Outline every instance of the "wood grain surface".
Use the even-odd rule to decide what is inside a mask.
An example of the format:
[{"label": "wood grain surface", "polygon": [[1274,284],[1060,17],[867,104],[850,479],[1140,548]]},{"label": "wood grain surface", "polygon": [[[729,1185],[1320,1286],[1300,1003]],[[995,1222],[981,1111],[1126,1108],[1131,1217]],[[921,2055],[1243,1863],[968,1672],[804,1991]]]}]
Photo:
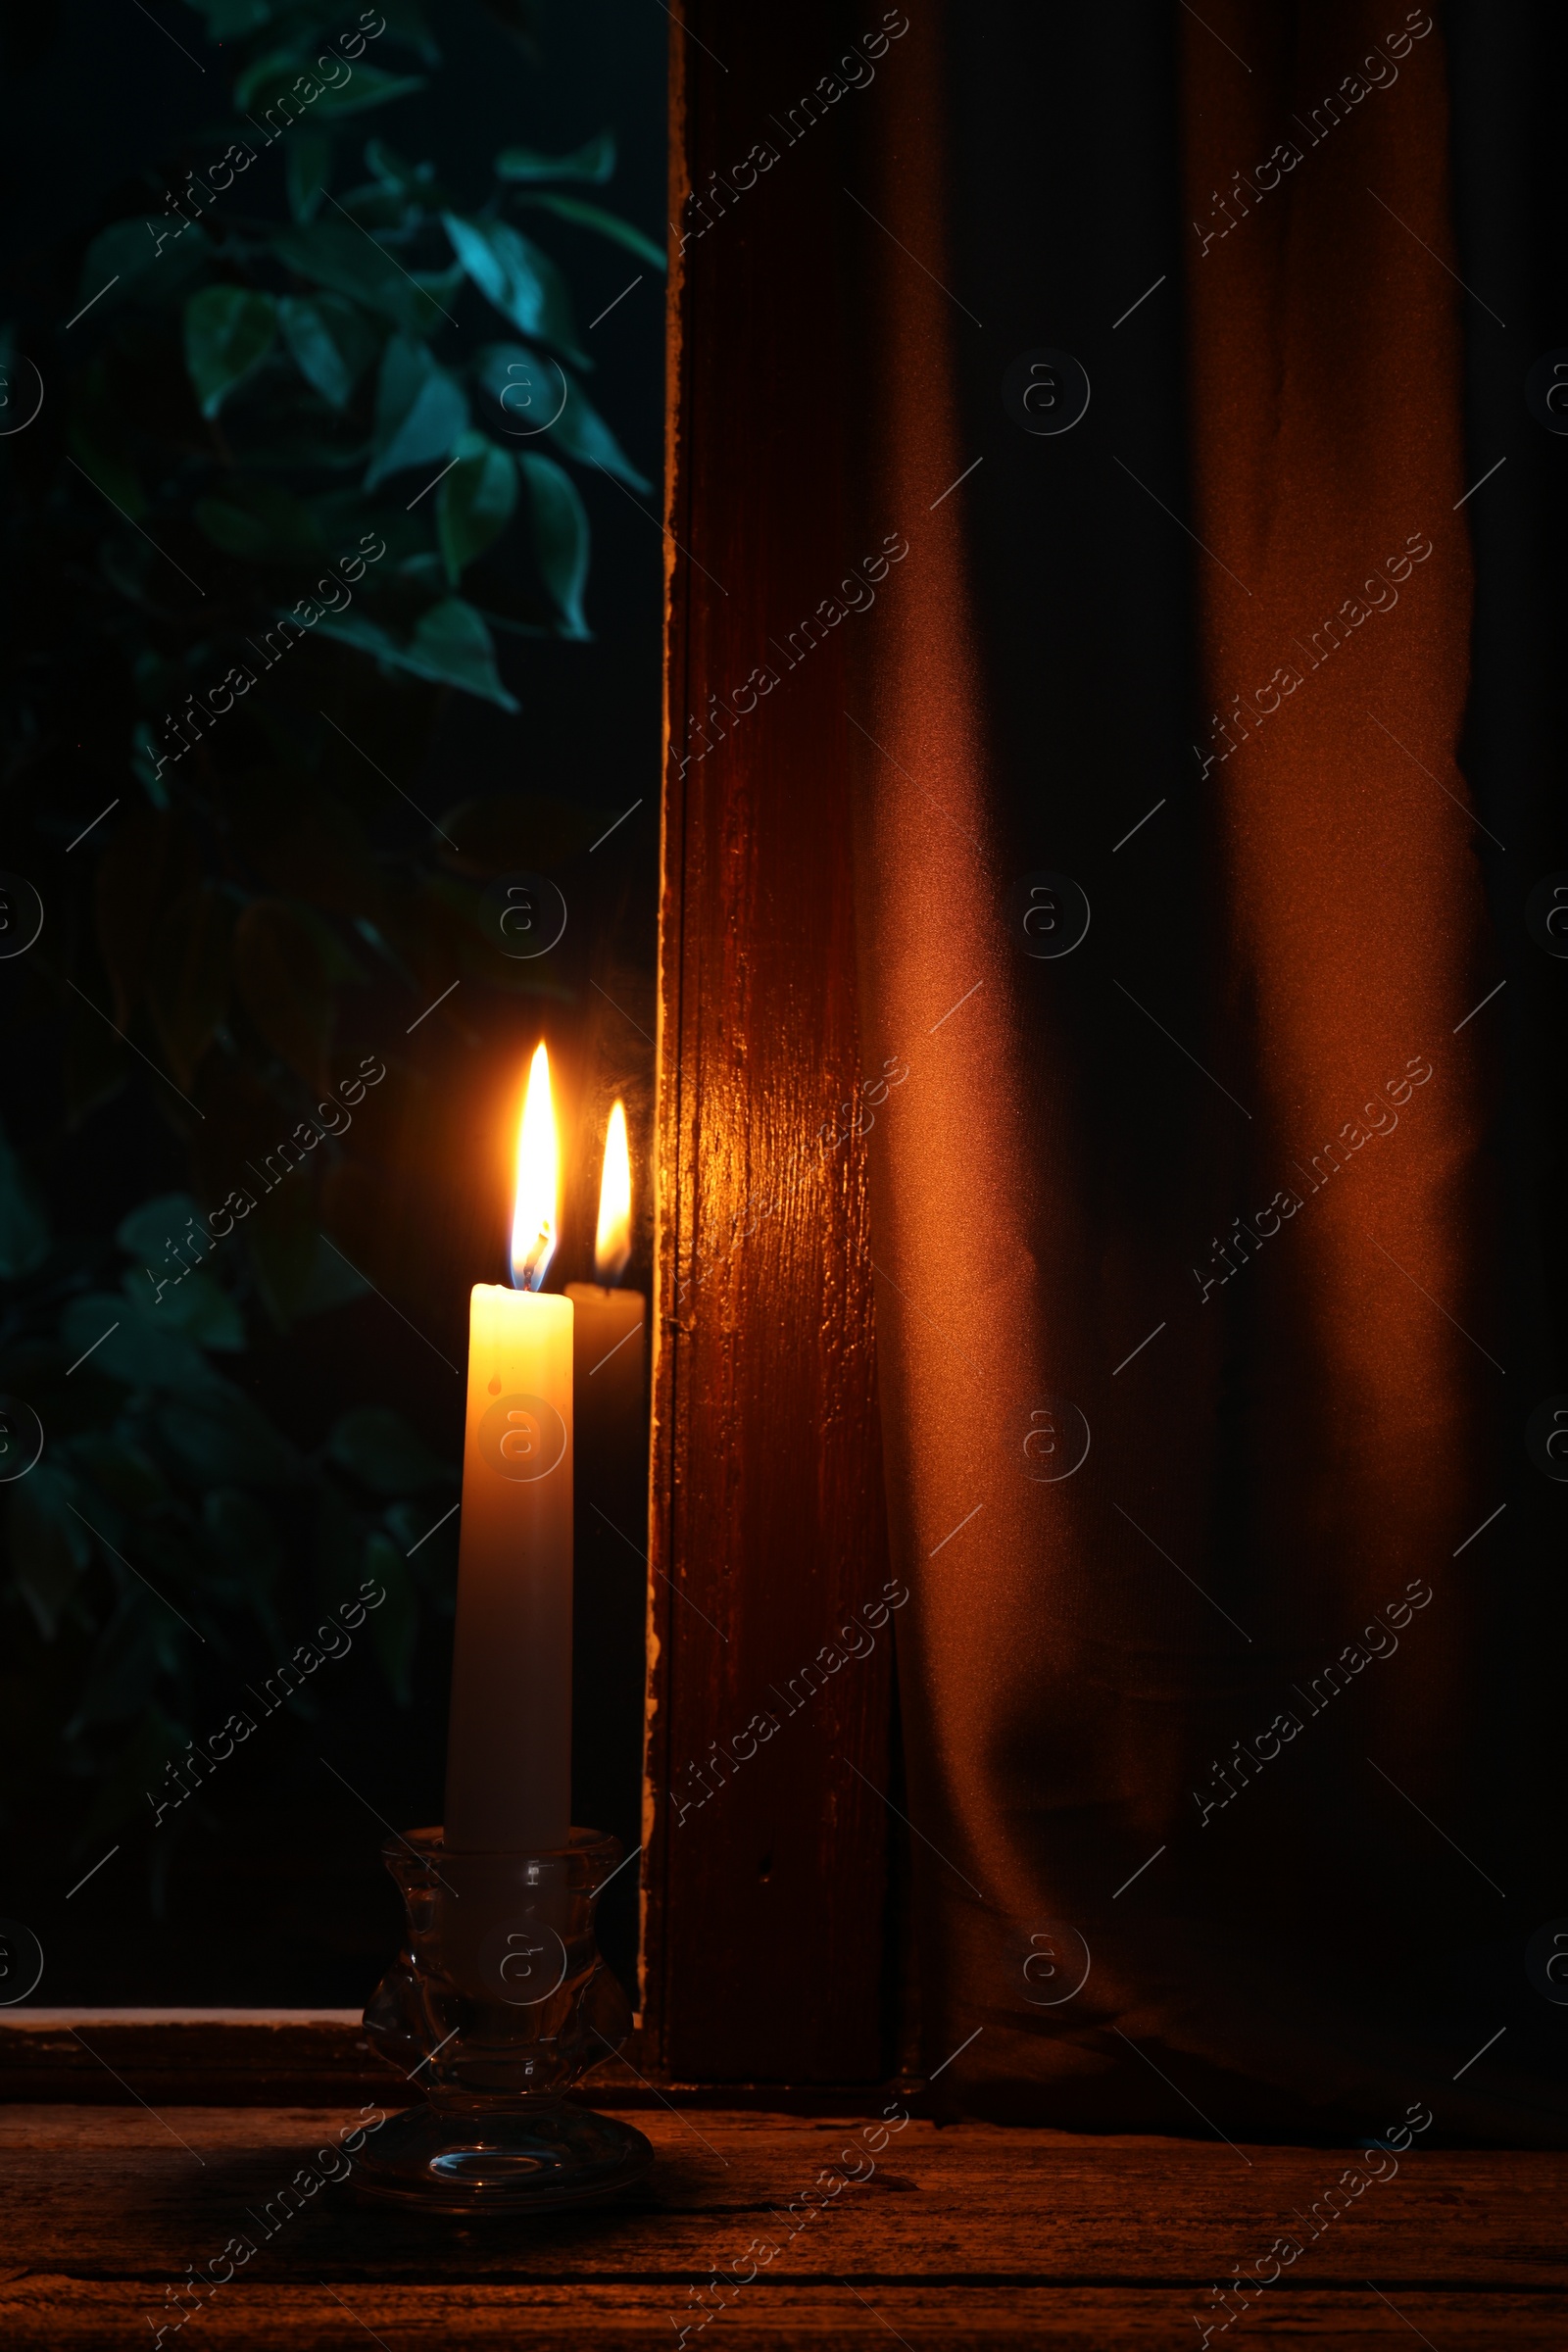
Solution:
[{"label": "wood grain surface", "polygon": [[745,194],[687,205],[819,76],[843,27],[818,1],[739,19],[715,6],[673,41],[668,527],[667,760],[663,819],[656,1441],[646,2011],[668,2072],[710,2082],[878,2080],[889,2066],[883,1992],[891,1628],[844,1664],[838,1630],[886,1581],[863,1155],[838,1106],[854,1100],[863,1074],[857,1033],[841,636],[795,634],[863,551],[846,541],[834,386],[835,278],[802,221],[832,217],[838,129],[820,122]]},{"label": "wood grain surface", "polygon": [[[127,2097],[126,2082],[153,2105],[351,2107],[367,2099],[397,2097],[400,2085],[368,2042],[359,2011],[220,2011],[27,2007],[0,2011],[0,2102],[69,2102],[116,2105]],[[707,2096],[691,2084],[663,2083],[657,2093],[649,2078],[656,2061],[633,2031],[618,2056],[603,2060],[593,2069],[594,2098],[650,2101],[664,2094],[678,2101]],[[798,2099],[753,2086],[742,2103],[796,2106]]]},{"label": "wood grain surface", "polygon": [[[356,2203],[351,2182],[329,2185],[268,2240],[254,2219],[324,2139],[319,2109],[54,2108],[0,2111],[0,2340],[15,2347],[127,2345],[188,2309],[189,2341],[294,2347],[387,2344],[667,2347],[707,2310],[713,2316],[686,2340],[778,2346],[844,2341],[958,2347],[1007,2338],[1068,2348],[1197,2343],[1194,2314],[1213,2320],[1211,2285],[1250,2267],[1356,2160],[1356,2151],[1113,2138],[912,2120],[878,2152],[865,2179],[864,2119],[638,2109],[658,2155],[651,2182],[628,2203],[573,2217],[477,2227],[419,2221]],[[1568,2255],[1562,2233],[1568,2156],[1438,2150],[1412,2154],[1319,2235],[1216,2341],[1390,2348],[1423,2337],[1442,2347],[1560,2346],[1568,2337]],[[258,2248],[229,2283],[178,2304],[165,2296],[243,2231]],[[828,2202],[810,2218],[788,2212],[809,2189]]]}]

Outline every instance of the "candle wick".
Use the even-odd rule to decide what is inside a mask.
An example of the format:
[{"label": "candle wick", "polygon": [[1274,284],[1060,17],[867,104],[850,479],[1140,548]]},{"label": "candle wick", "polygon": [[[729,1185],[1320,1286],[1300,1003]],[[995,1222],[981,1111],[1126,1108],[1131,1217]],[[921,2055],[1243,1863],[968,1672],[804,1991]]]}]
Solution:
[{"label": "candle wick", "polygon": [[552,1220],[543,1218],[536,1237],[519,1262],[514,1255],[513,1262],[513,1283],[516,1289],[536,1292],[540,1290],[555,1250],[555,1239]]}]

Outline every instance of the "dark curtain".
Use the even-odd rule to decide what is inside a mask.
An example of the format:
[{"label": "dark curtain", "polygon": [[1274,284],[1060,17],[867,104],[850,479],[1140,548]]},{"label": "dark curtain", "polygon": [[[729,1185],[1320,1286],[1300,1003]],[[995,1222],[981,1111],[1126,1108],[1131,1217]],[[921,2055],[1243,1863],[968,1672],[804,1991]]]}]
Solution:
[{"label": "dark curtain", "polygon": [[994,3],[914,14],[858,116],[843,280],[864,335],[852,408],[865,533],[908,542],[855,648],[846,740],[855,797],[860,1015],[865,1063],[907,1062],[871,1140],[878,1361],[896,1563],[915,1593],[897,1637],[913,1868],[921,2066],[967,2108],[1083,2128],[1380,2132],[1424,2100],[1440,2132],[1522,2141],[1563,2137],[1567,2017],[1543,1975],[1540,1936],[1568,1905],[1561,1849],[1562,1494],[1526,1433],[1561,1376],[1560,1166],[1551,1143],[1560,970],[1520,919],[1532,888],[1560,859],[1549,662],[1562,595],[1548,514],[1568,449],[1529,414],[1524,375],[1552,339],[1551,273],[1548,89],[1564,37],[1544,9],[1457,10],[1446,23],[1370,0],[1215,0],[1107,12]]}]

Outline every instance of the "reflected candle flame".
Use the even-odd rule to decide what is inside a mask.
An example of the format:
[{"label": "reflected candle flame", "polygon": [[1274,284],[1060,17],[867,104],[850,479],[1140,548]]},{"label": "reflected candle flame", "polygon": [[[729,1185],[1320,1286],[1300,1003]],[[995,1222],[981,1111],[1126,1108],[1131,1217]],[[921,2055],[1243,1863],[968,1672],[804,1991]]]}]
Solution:
[{"label": "reflected candle flame", "polygon": [[626,1121],[623,1103],[617,1100],[612,1106],[607,1131],[595,1252],[596,1279],[604,1286],[616,1284],[631,1254],[630,1181]]},{"label": "reflected candle flame", "polygon": [[555,1251],[557,1238],[558,1144],[546,1046],[541,1041],[531,1062],[518,1139],[514,1209],[511,1245],[512,1280],[516,1289],[539,1291]]}]

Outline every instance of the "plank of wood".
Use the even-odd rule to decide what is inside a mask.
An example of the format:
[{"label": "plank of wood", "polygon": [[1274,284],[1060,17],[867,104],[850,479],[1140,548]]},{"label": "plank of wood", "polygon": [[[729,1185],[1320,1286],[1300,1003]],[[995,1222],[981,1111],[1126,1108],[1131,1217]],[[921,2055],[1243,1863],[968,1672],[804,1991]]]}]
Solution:
[{"label": "plank of wood", "polygon": [[[400,2098],[399,2080],[368,2046],[358,2010],[218,2010],[25,2006],[0,2012],[0,2102],[123,2104],[135,2096],[163,2105],[341,2107],[364,2097]],[[589,2103],[694,2105],[710,2101],[712,2086],[662,2073],[650,2035],[634,2029],[617,2055],[601,2059],[590,2071],[585,2089]],[[790,2114],[878,2113],[886,2092],[880,2085],[733,2082],[724,2085],[726,2103]]]},{"label": "plank of wood", "polygon": [[206,2013],[176,2010],[21,2007],[0,2013],[0,2100],[25,2102],[51,2100],[119,2102],[126,2096],[120,2077],[131,2080],[141,2096],[153,2102],[285,2105],[355,2103],[388,2082],[387,2068],[369,2047],[358,2012],[243,2011]]},{"label": "plank of wood", "polygon": [[678,228],[670,309],[667,712],[662,878],[656,1445],[647,2004],[667,2072],[705,2081],[872,2082],[888,2071],[883,1970],[891,1642],[888,1618],[846,1664],[838,1629],[880,1594],[887,1571],[873,1361],[861,1079],[855,1003],[849,808],[837,748],[845,736],[842,629],[799,633],[865,550],[846,542],[835,377],[834,274],[821,256],[841,205],[837,127],[826,122],[737,203],[710,184],[765,132],[768,111],[812,87],[843,42],[837,12],[822,0],[781,10],[705,7],[672,33],[672,215]]},{"label": "plank of wood", "polygon": [[801,2119],[723,2110],[636,2111],[658,2154],[650,2183],[619,2206],[479,2229],[357,2204],[349,2184],[328,2180],[284,2224],[273,2201],[301,2168],[336,2172],[328,2151],[359,2111],[99,2108],[48,2107],[0,2111],[0,2263],[50,2276],[161,2291],[243,2233],[257,2248],[225,2293],[234,2298],[325,2278],[354,2300],[360,2286],[419,2288],[444,2280],[504,2289],[661,2287],[683,2313],[688,2283],[760,2265],[739,2301],[746,2316],[775,2295],[849,2278],[867,2292],[900,2282],[910,2291],[1174,2292],[1205,2311],[1209,2283],[1250,2268],[1285,2233],[1302,2242],[1264,2309],[1304,2296],[1357,2297],[1372,2278],[1398,2301],[1409,2288],[1459,2299],[1504,2292],[1568,2309],[1568,2255],[1562,2233],[1568,2155],[1434,2149],[1410,2154],[1337,2219],[1301,2220],[1362,2156],[1353,2150],[1091,2137],[996,2126],[911,2121],[874,2155],[868,2176],[864,2117]]},{"label": "plank of wood", "polygon": [[[398,2096],[398,2080],[368,2042],[358,2011],[116,2009],[22,2007],[0,2012],[0,2100],[122,2103],[131,2091],[155,2105],[341,2107],[366,2098]],[[653,2062],[634,2032],[620,2056],[594,2069],[596,2096],[653,2100],[646,2074]]]},{"label": "plank of wood", "polygon": [[[687,2304],[662,2285],[391,2286],[375,2281],[234,2287],[203,2304],[189,2343],[242,2344],[259,2352],[338,2352],[371,2338],[391,2348],[428,2344],[450,2352],[522,2342],[533,2352],[672,2352]],[[1105,2347],[1196,2345],[1190,2290],[1168,2286],[1147,2288],[927,2287],[859,2280],[849,2271],[843,2279],[768,2291],[765,2309],[748,2309],[744,2299],[687,2343],[716,2352],[728,2341],[779,2352],[843,2343],[888,2347],[890,2336],[928,2352],[967,2352],[1003,2341],[1049,2344],[1054,2352],[1105,2352]],[[1299,2292],[1256,2319],[1260,2341],[1320,2352],[1408,2352],[1416,2341],[1463,2352],[1507,2345],[1509,2352],[1559,2352],[1568,2331],[1568,2298],[1504,2293],[1480,2296],[1400,2285],[1385,2298],[1365,2284],[1344,2292]],[[35,2276],[0,2286],[0,2328],[10,2352],[123,2352],[165,2309],[162,2293],[144,2285],[84,2283],[66,2277]],[[1210,2340],[1218,2348],[1242,2340],[1241,2326]]]}]

